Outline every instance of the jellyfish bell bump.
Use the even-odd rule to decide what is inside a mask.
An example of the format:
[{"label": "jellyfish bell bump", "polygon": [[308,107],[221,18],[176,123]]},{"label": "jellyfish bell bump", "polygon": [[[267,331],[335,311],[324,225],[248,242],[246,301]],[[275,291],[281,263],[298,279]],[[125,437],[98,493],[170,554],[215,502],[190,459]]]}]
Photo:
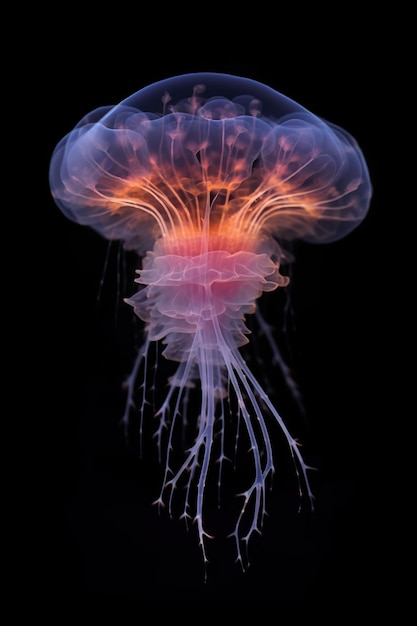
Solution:
[{"label": "jellyfish bell bump", "polygon": [[[144,323],[145,339],[128,382],[128,396],[124,422],[128,422],[136,381],[141,372],[146,378],[147,353],[151,342],[162,342],[164,357],[176,364],[166,396],[156,411],[158,448],[165,451],[163,479],[158,502],[173,512],[174,496],[183,493],[179,515],[195,522],[205,563],[207,556],[204,508],[208,476],[216,471],[220,478],[227,455],[226,417],[233,405],[236,417],[244,426],[238,445],[247,445],[253,468],[252,478],[244,491],[231,535],[235,541],[238,561],[245,567],[249,537],[261,530],[266,508],[266,486],[275,469],[273,451],[267,426],[275,421],[283,432],[298,475],[300,490],[313,500],[308,474],[309,468],[279,412],[243,358],[240,348],[248,341],[247,317],[255,313],[265,328],[256,303],[263,293],[287,286],[289,279],[280,272],[286,259],[285,244],[297,239],[316,243],[331,242],[347,235],[364,219],[370,203],[371,187],[367,167],[359,146],[347,132],[316,117],[300,105],[267,86],[246,78],[210,73],[177,76],[146,87],[115,106],[103,107],[85,116],[56,147],[50,164],[50,186],[55,202],[69,219],[92,228],[109,240],[121,240],[126,250],[134,250],[142,260],[136,281],[139,289],[126,301]],[[187,416],[187,441],[181,456],[174,454],[175,433]]]}]

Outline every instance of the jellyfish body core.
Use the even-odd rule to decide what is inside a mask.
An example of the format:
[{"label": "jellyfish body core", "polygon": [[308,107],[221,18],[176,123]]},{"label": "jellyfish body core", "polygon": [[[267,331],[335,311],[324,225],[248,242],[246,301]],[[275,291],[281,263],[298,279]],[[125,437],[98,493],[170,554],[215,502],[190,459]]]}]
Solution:
[{"label": "jellyfish body core", "polygon": [[[203,513],[207,478],[217,460],[219,477],[226,459],[224,435],[230,400],[234,396],[236,419],[243,424],[253,465],[253,479],[244,492],[232,535],[235,540],[238,560],[244,565],[247,543],[254,532],[260,532],[265,511],[266,482],[274,471],[273,451],[265,419],[275,420],[283,432],[295,464],[301,490],[313,499],[307,474],[309,469],[283,420],[243,358],[240,349],[248,341],[247,316],[258,312],[257,299],[264,293],[288,285],[288,278],[280,274],[280,265],[286,260],[285,243],[300,239],[311,242],[330,242],[345,236],[361,222],[368,209],[372,189],[363,155],[353,138],[339,127],[324,122],[285,96],[253,80],[219,74],[204,73],[180,76],[153,84],[115,106],[99,108],[88,115],[56,146],[51,162],[50,181],[53,198],[68,218],[93,228],[108,239],[116,239],[143,258],[138,274],[139,290],[126,301],[145,324],[146,339],[128,382],[128,400],[124,419],[127,424],[138,372],[146,359],[150,343],[162,341],[164,357],[178,363],[166,396],[156,414],[159,420],[157,435],[160,451],[164,444],[164,433],[168,425],[163,485],[157,502],[172,511],[174,493],[180,485],[184,490],[182,517],[195,521],[205,563],[207,533]],[[189,447],[185,447],[180,462],[173,452],[175,431],[192,411],[195,426]],[[191,389],[198,388],[199,406],[195,413],[187,406]]]}]

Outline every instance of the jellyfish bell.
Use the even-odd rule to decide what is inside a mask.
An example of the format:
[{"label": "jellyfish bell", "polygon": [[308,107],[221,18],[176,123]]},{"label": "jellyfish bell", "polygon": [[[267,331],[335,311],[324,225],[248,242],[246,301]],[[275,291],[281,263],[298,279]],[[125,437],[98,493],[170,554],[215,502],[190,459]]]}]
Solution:
[{"label": "jellyfish bell", "polygon": [[[162,448],[164,426],[169,423],[164,479],[158,503],[168,502],[171,511],[174,489],[185,484],[184,517],[195,519],[205,562],[206,554],[203,509],[206,481],[217,457],[221,466],[225,459],[223,434],[219,449],[214,436],[219,423],[222,434],[230,395],[235,397],[238,417],[242,417],[254,466],[253,480],[245,492],[233,533],[239,562],[244,563],[243,547],[254,532],[260,531],[265,511],[265,485],[275,468],[265,415],[278,423],[284,434],[301,484],[313,499],[307,473],[309,468],[280,415],[242,357],[240,349],[248,340],[247,315],[258,313],[257,301],[263,293],[285,286],[290,280],[279,271],[286,258],[285,244],[297,239],[318,243],[334,241],[349,234],[364,218],[370,204],[371,186],[365,160],[356,142],[347,132],[320,119],[289,98],[254,80],[221,74],[199,73],[173,77],[146,87],[115,106],[103,107],[90,113],[57,145],[50,164],[50,187],[56,203],[69,219],[89,226],[108,239],[121,240],[126,250],[133,250],[143,259],[136,281],[140,288],[126,301],[145,324],[145,340],[128,383],[128,406],[124,418],[127,423],[135,381],[151,342],[162,342],[164,356],[178,365],[169,382],[169,390],[159,409],[158,445]],[[199,405],[189,443],[177,467],[172,456],[173,438],[191,387],[198,388]],[[242,521],[250,508],[252,514],[246,527]]]},{"label": "jellyfish bell", "polygon": [[[159,224],[146,206],[146,201],[160,204],[162,195],[155,197],[148,185],[153,182],[173,199],[174,189],[180,198],[198,200],[197,207],[187,207],[190,219],[200,214],[207,193],[219,193],[210,211],[210,227],[222,216],[222,230],[225,218],[238,213],[239,227],[244,227],[243,216],[260,230],[272,231],[281,239],[306,239],[310,241],[332,241],[346,235],[361,222],[368,208],[371,190],[365,160],[354,139],[343,130],[321,120],[298,104],[272,89],[253,80],[220,74],[204,73],[170,78],[145,88],[113,107],[102,107],[86,116],[57,146],[51,164],[51,188],[58,206],[74,221],[90,225],[107,237],[121,239],[134,249],[139,223],[141,234],[151,229],[154,240],[163,233],[173,210]],[[226,197],[228,202],[226,208],[220,203]],[[104,206],[108,211],[98,211]],[[177,220],[184,223],[184,216]]]}]

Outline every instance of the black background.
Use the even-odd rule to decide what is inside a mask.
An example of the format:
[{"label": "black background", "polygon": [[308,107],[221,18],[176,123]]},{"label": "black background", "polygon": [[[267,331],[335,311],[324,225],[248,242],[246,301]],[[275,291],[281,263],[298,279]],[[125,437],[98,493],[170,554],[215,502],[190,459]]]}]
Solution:
[{"label": "black background", "polygon": [[[29,334],[34,356],[33,373],[38,383],[29,404],[42,416],[33,428],[36,444],[27,477],[30,486],[26,518],[31,520],[28,560],[35,585],[66,601],[100,598],[125,598],[156,602],[172,601],[317,602],[326,605],[330,599],[350,604],[373,597],[391,575],[387,562],[389,547],[381,545],[378,533],[390,487],[384,475],[388,452],[377,445],[381,432],[386,426],[381,416],[382,361],[380,320],[385,308],[381,262],[388,216],[382,197],[380,122],[376,113],[384,93],[379,42],[370,43],[370,24],[360,15],[326,16],[326,22],[318,14],[269,17],[252,11],[236,20],[212,14],[207,18],[172,7],[172,13],[102,18],[104,23],[73,15],[52,21],[38,66],[43,87],[39,103],[42,129],[35,161],[41,166],[38,208],[31,210],[36,277],[29,280],[36,290],[36,313],[40,321]],[[317,510],[311,515],[306,501],[298,514],[298,498],[285,455],[277,459],[277,477],[267,505],[269,513],[262,538],[253,540],[250,569],[242,575],[228,542],[209,543],[210,562],[206,584],[195,533],[150,505],[158,496],[161,476],[153,440],[149,437],[142,462],[134,450],[126,449],[118,422],[124,404],[120,381],[128,371],[133,348],[131,315],[119,301],[132,292],[123,280],[123,259],[113,245],[102,291],[100,287],[108,246],[96,233],[67,221],[49,196],[48,165],[54,146],[85,114],[98,106],[116,103],[146,85],[171,76],[194,71],[214,71],[246,76],[270,85],[317,114],[345,128],[358,140],[367,161],[374,189],[371,208],[364,222],[345,239],[327,246],[298,246],[292,280],[293,363],[307,410],[306,425],[289,416],[289,424],[304,434],[309,459],[321,469],[312,479]],[[381,498],[381,483],[388,492]]]}]

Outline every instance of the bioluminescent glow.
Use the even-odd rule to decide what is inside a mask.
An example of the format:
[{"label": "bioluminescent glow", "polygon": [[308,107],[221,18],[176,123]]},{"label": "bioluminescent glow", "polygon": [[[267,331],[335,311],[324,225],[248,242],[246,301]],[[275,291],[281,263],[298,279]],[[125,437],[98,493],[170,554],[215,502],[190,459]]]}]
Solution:
[{"label": "bioluminescent glow", "polygon": [[[69,219],[93,228],[109,240],[121,240],[126,250],[134,250],[143,261],[137,277],[138,290],[126,301],[144,323],[145,339],[128,382],[128,396],[124,422],[128,422],[138,378],[143,373],[145,399],[148,350],[151,342],[162,342],[165,358],[177,363],[175,374],[169,378],[167,395],[157,410],[156,437],[165,468],[158,504],[168,506],[170,514],[179,497],[182,517],[195,522],[204,559],[207,563],[207,539],[211,533],[205,524],[204,508],[208,476],[216,471],[220,485],[223,466],[227,461],[226,425],[232,421],[239,444],[249,450],[247,460],[253,464],[252,478],[242,494],[235,525],[229,532],[235,541],[238,560],[245,568],[249,538],[261,529],[266,509],[266,486],[275,469],[267,421],[277,422],[284,435],[294,462],[301,491],[313,502],[308,474],[309,468],[279,412],[243,358],[240,348],[249,341],[246,317],[254,313],[265,330],[256,302],[261,295],[287,285],[290,279],[279,272],[285,258],[285,243],[298,239],[318,243],[335,241],[351,232],[364,219],[370,203],[371,186],[365,160],[355,140],[344,130],[320,119],[285,96],[254,80],[221,74],[201,73],[169,78],[142,89],[118,105],[100,108],[87,115],[56,147],[50,164],[50,187],[56,203]],[[186,421],[185,445],[178,455],[176,433]]]}]

